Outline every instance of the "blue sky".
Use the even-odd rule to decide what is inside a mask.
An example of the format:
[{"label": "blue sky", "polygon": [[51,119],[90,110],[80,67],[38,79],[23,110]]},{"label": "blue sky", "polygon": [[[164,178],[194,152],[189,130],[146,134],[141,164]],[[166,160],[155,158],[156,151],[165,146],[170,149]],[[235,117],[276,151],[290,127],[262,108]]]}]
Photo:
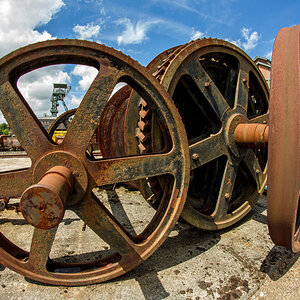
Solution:
[{"label": "blue sky", "polygon": [[[82,31],[89,29],[85,26],[96,27],[95,34],[91,36],[85,35],[86,39],[97,41],[118,49],[138,60],[141,64],[145,65],[160,52],[170,47],[188,42],[195,33],[199,33],[199,37],[215,37],[232,41],[240,42],[241,47],[252,57],[258,56],[269,56],[272,49],[274,39],[280,28],[300,23],[300,1],[251,1],[225,0],[221,1],[197,0],[155,0],[141,1],[131,0],[127,1],[89,0],[84,1],[64,0],[64,4],[61,8],[48,23],[35,28],[39,31],[45,30],[58,38],[81,38],[80,31],[74,32],[75,25],[83,26]],[[246,46],[247,40],[242,34],[243,28],[247,29],[249,37],[256,32],[257,36],[250,45]]]},{"label": "blue sky", "polygon": [[[176,45],[187,43],[192,39],[204,37],[215,37],[233,42],[243,49],[250,57],[263,56],[271,59],[271,53],[275,37],[280,28],[300,24],[300,1],[279,1],[199,0],[149,0],[145,1],[129,0],[123,1],[117,0],[0,0],[0,56],[27,44],[42,40],[58,38],[77,38],[95,41],[115,48],[130,56],[143,65],[147,65],[158,53]],[[71,67],[53,68],[49,71],[41,71],[40,76],[25,75],[28,77],[20,81],[20,89],[27,100],[37,107],[37,115],[49,111],[50,97],[52,89],[52,82],[65,82],[71,85],[72,89],[66,102],[71,107],[78,105],[82,96],[94,74],[93,70]]]}]

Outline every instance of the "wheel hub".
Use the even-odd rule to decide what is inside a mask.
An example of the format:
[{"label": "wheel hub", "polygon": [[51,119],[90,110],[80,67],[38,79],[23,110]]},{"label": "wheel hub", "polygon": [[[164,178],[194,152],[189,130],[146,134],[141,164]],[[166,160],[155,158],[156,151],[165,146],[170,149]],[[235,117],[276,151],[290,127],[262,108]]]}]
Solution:
[{"label": "wheel hub", "polygon": [[243,148],[239,147],[235,140],[234,135],[236,129],[239,124],[249,123],[248,122],[248,118],[243,115],[236,113],[231,115],[230,115],[226,123],[226,128],[225,132],[226,136],[226,143],[228,148],[235,156],[239,158],[244,156],[246,152],[245,148]]},{"label": "wheel hub", "polygon": [[56,166],[64,166],[70,170],[74,177],[75,181],[71,196],[66,203],[66,207],[72,206],[80,201],[84,195],[87,189],[88,183],[88,178],[87,173],[85,168],[80,160],[70,153],[65,151],[56,151],[48,154],[42,157],[37,163],[34,169],[34,173],[33,174],[34,178],[34,182],[38,182],[44,175],[47,171]]},{"label": "wheel hub", "polygon": [[60,223],[64,216],[66,202],[72,192],[75,179],[71,171],[67,167],[61,166],[57,166],[52,168],[44,174],[43,178],[38,183],[31,186],[25,190],[21,197],[20,204],[20,209],[25,219],[32,225],[37,228],[44,229],[50,229],[55,227]]}]

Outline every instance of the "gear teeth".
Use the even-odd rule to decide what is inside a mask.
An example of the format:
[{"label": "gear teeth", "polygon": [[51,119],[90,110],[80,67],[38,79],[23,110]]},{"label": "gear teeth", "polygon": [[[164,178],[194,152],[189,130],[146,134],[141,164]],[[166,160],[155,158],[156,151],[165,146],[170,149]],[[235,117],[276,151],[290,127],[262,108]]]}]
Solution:
[{"label": "gear teeth", "polygon": [[142,119],[149,120],[151,116],[150,110],[149,109],[147,110],[143,110],[145,109],[141,110],[140,109],[139,114]]},{"label": "gear teeth", "polygon": [[146,130],[150,128],[150,121],[144,121],[142,120],[138,122],[138,126],[141,131],[142,131]]},{"label": "gear teeth", "polygon": [[150,148],[149,146],[144,146],[141,142],[138,146],[140,154],[145,154],[149,152]]},{"label": "gear teeth", "polygon": [[139,106],[141,106],[146,110],[148,110],[148,106],[147,102],[143,99],[140,99],[139,104]]},{"label": "gear teeth", "polygon": [[143,143],[148,140],[150,139],[150,135],[149,134],[145,134],[141,131],[140,130],[138,127],[136,130],[136,136],[139,140],[142,144]]}]

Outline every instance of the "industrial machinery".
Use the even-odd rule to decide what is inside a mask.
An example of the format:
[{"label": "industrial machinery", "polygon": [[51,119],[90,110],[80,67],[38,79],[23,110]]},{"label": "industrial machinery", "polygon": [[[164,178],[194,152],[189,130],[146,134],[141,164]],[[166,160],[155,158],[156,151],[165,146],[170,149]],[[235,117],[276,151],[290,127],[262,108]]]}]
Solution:
[{"label": "industrial machinery", "polygon": [[[238,124],[255,124],[268,122],[268,89],[264,79],[251,59],[242,51],[230,43],[215,39],[201,39],[177,48],[164,59],[163,64],[159,61],[149,63],[149,69],[155,69],[153,74],[161,83],[169,93],[178,109],[184,124],[189,142],[191,163],[190,183],[187,202],[181,215],[187,222],[199,228],[211,230],[225,228],[235,223],[249,212],[260,196],[266,183],[267,161],[267,151],[265,146],[257,150],[245,148],[242,144],[236,142],[234,134]],[[125,148],[131,150],[131,146],[143,153],[162,147],[159,137],[163,136],[161,127],[153,116],[146,102],[132,96],[128,105],[126,122],[130,122],[125,135]],[[158,203],[165,187],[165,185],[152,177],[149,183]],[[138,139],[138,145],[129,144],[132,135],[136,135]]]},{"label": "industrial machinery", "polygon": [[[3,235],[0,236],[0,259],[2,264],[32,279],[52,284],[69,285],[82,285],[104,281],[121,275],[137,266],[151,255],[166,239],[179,217],[185,201],[189,178],[189,157],[188,146],[183,125],[174,104],[162,86],[139,64],[118,51],[92,42],[72,40],[54,40],[39,43],[22,48],[1,59],[0,66],[1,81],[0,96],[0,109],[26,152],[31,159],[32,165],[29,169],[2,173],[0,177],[1,198],[20,197],[20,208],[24,217],[34,228],[30,250],[26,251]],[[99,123],[99,117],[114,87],[120,80],[132,86],[142,97],[148,101],[168,130],[168,152],[148,155],[120,157],[102,160],[93,160],[86,151],[90,141]],[[91,65],[97,68],[99,72],[80,105],[68,129],[62,144],[54,144],[48,134],[35,118],[22,97],[15,89],[17,79],[23,74],[39,67],[66,62]],[[100,201],[96,199],[92,191],[94,187],[141,179],[166,174],[174,182],[150,222],[140,234],[132,236]],[[87,259],[75,264],[58,261],[49,257],[59,224],[63,218],[65,210],[72,210],[103,240],[109,245],[111,250],[108,255],[91,261]]]},{"label": "industrial machinery", "polygon": [[[101,282],[117,277],[137,266],[151,255],[165,240],[180,216],[189,223],[199,228],[214,230],[227,227],[235,223],[249,212],[263,191],[268,176],[268,218],[271,237],[275,243],[286,247],[295,252],[299,251],[300,235],[299,225],[300,139],[299,129],[300,59],[300,25],[281,30],[276,38],[273,55],[270,103],[268,87],[253,61],[236,46],[218,39],[201,39],[162,52],[145,68],[118,51],[92,42],[72,40],[55,40],[34,44],[15,51],[0,60],[0,108],[24,149],[31,158],[32,165],[29,169],[0,173],[0,198],[19,198],[19,207],[24,219],[34,228],[29,251],[0,234],[0,263],[32,279],[52,284],[67,285],[80,285]],[[79,63],[98,68],[98,73],[77,110],[58,119],[55,125],[64,123],[67,130],[62,143],[55,143],[33,115],[26,102],[16,90],[16,81],[21,75],[36,68],[59,63]],[[109,255],[94,260],[84,259],[75,263],[54,259],[49,255],[66,211],[75,212],[110,248]],[[147,201],[156,209],[153,217],[141,233],[133,235],[125,228],[94,194],[94,187],[125,182],[136,187]],[[102,159],[96,159],[89,145],[96,131]],[[118,82],[125,82],[125,86],[111,97],[112,90]]]}]

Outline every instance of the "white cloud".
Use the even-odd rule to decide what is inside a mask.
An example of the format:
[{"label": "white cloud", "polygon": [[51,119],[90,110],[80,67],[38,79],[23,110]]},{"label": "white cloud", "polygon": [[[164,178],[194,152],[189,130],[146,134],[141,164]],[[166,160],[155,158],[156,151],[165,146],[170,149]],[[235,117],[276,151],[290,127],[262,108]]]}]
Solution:
[{"label": "white cloud", "polygon": [[255,31],[254,30],[251,34],[251,29],[243,27],[241,31],[242,33],[243,38],[247,41],[245,42],[243,42],[242,45],[245,51],[251,50],[252,49],[256,47],[259,39],[260,38],[257,32]]},{"label": "white cloud", "polygon": [[272,50],[270,51],[266,53],[265,52],[265,57],[270,60],[272,59]]},{"label": "white cloud", "polygon": [[72,96],[70,102],[72,107],[76,108],[77,107],[78,107],[82,100],[82,97],[77,97],[73,95]]},{"label": "white cloud", "polygon": [[250,51],[256,47],[258,43],[258,41],[260,37],[258,33],[258,32],[255,31],[251,32],[251,30],[252,29],[243,27],[241,30],[242,37],[244,40],[245,41],[241,41],[241,39],[236,40],[226,39],[228,41],[234,44],[239,47],[244,49],[246,51]]},{"label": "white cloud", "polygon": [[73,27],[73,31],[77,34],[77,38],[82,39],[89,39],[98,35],[100,31],[100,26],[98,25],[93,25],[93,23],[90,23],[86,25],[77,25]]},{"label": "white cloud", "polygon": [[56,38],[46,31],[40,32],[34,29],[40,25],[47,24],[51,19],[64,5],[63,0],[26,0],[28,1],[20,0],[1,0],[0,3],[0,56],[4,55],[22,46],[39,41],[40,41]]},{"label": "white cloud", "polygon": [[79,84],[80,88],[84,91],[87,90],[90,85],[94,79],[98,72],[98,70],[92,67],[83,65],[76,65],[72,71],[71,74],[76,76],[80,76],[82,78],[79,80]]},{"label": "white cloud", "polygon": [[159,20],[145,21],[146,22],[138,20],[135,24],[130,20],[131,19],[125,18],[118,21],[118,24],[123,25],[125,26],[125,30],[117,38],[118,45],[125,44],[138,44],[148,38],[146,34],[150,27],[160,22]]},{"label": "white cloud", "polygon": [[195,30],[193,29],[191,36],[191,40],[196,40],[202,37],[203,35],[204,34],[200,31]]},{"label": "white cloud", "polygon": [[[50,101],[53,89],[53,83],[70,83],[71,79],[67,72],[63,72],[63,65],[51,66],[39,69],[26,74],[20,78],[17,84],[20,91],[25,99],[38,117],[42,116],[45,113],[50,114],[51,101]],[[61,108],[61,105],[58,107]]]}]

